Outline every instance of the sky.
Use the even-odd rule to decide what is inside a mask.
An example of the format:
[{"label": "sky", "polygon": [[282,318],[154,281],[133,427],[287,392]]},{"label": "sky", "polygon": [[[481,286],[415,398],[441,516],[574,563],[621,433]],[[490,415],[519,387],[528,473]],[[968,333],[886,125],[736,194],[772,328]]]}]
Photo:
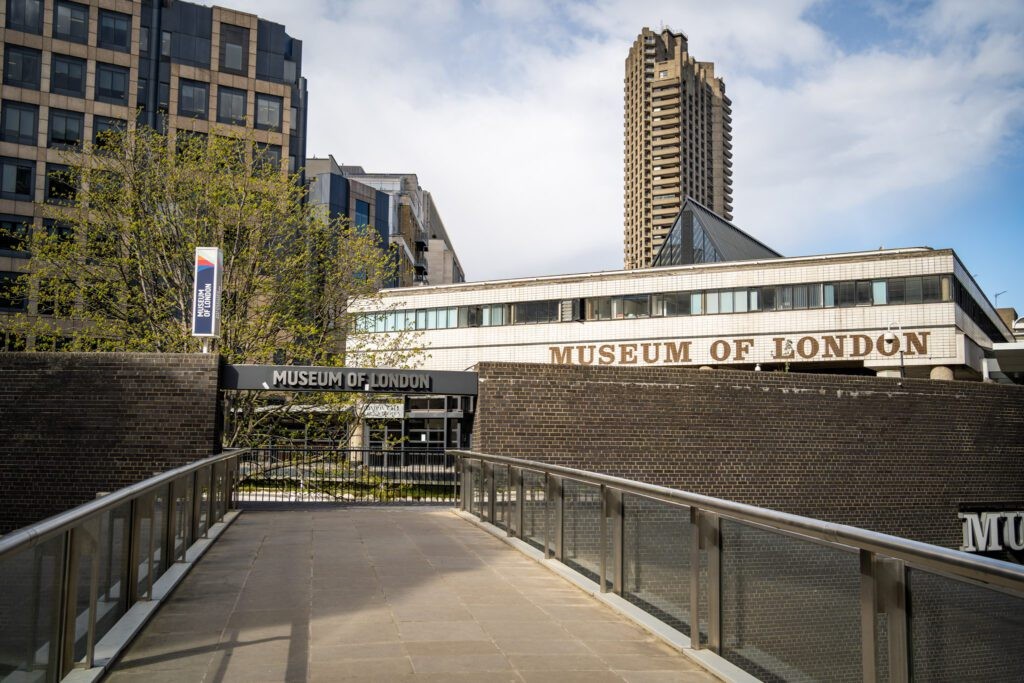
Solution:
[{"label": "sky", "polygon": [[280,23],[303,42],[303,70],[309,89],[307,153],[378,172],[414,172],[435,200],[469,281],[622,268],[623,122],[622,82],[627,51],[644,26],[684,32],[695,59],[713,62],[733,103],[734,223],[783,254],[793,256],[911,246],[953,247],[990,299],[1024,312],[1024,2],[1017,0],[939,0],[896,3],[879,0],[577,0],[247,0],[236,7]]}]

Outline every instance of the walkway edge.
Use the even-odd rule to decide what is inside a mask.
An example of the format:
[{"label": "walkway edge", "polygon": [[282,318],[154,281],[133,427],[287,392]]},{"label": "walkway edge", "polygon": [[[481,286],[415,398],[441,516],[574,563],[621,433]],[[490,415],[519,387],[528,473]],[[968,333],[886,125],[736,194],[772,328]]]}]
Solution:
[{"label": "walkway edge", "polygon": [[153,600],[138,602],[125,613],[95,646],[94,667],[87,669],[74,669],[63,678],[61,683],[92,683],[99,680],[120,654],[124,651],[194,566],[220,536],[241,514],[241,510],[232,510],[225,513],[223,521],[213,524],[209,529],[207,536],[198,540],[186,550],[184,562],[175,562],[153,585]]},{"label": "walkway edge", "polygon": [[602,593],[597,583],[557,560],[545,558],[541,551],[518,538],[509,536],[505,530],[479,519],[470,513],[453,507],[452,513],[494,536],[593,597],[636,624],[699,665],[728,683],[760,683],[760,680],[709,650],[695,650],[690,647],[690,640],[688,636],[652,616],[614,593]]}]

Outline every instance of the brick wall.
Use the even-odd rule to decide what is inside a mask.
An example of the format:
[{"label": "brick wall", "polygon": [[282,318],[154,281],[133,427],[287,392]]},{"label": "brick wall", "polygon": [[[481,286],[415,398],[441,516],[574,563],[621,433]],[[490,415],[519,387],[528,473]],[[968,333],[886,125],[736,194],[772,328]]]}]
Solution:
[{"label": "brick wall", "polygon": [[672,368],[595,367],[486,363],[480,365],[480,391],[473,436],[474,450],[578,467],[955,547],[960,544],[959,504],[1004,503],[1024,510],[1024,387],[958,382],[823,375]]},{"label": "brick wall", "polygon": [[[472,444],[477,451],[557,463],[886,532],[957,548],[962,532],[956,515],[961,504],[993,504],[1024,510],[1024,388],[957,382],[668,368],[606,368],[486,363],[479,366],[481,384]],[[722,655],[764,680],[860,681],[858,556],[724,521],[722,531]],[[915,675],[927,680],[1022,680],[1024,663],[1009,665],[1004,654],[1014,636],[1018,600],[963,584],[934,586],[934,579],[913,581]],[[629,496],[624,500],[624,597],[688,633],[689,525],[684,516],[659,503]],[[591,519],[578,497],[566,500],[566,514],[581,518],[566,525],[567,559],[587,574],[597,551]],[[965,650],[957,624],[977,622]]]},{"label": "brick wall", "polygon": [[0,353],[0,532],[10,531],[93,499],[97,492],[114,490],[173,467],[205,457],[219,450],[217,429],[218,403],[218,356],[211,355],[63,353]]}]

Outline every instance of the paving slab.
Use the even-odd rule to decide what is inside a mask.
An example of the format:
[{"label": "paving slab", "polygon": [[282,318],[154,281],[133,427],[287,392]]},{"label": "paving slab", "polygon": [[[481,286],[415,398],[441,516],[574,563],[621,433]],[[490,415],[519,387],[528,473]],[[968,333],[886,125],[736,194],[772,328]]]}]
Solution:
[{"label": "paving slab", "polygon": [[348,507],[244,512],[212,547],[105,678],[113,683],[140,681],[194,681],[216,683],[231,681],[505,681],[518,683],[541,681],[600,683],[604,681],[709,683],[718,679],[598,601],[445,508],[418,506],[352,506]]}]

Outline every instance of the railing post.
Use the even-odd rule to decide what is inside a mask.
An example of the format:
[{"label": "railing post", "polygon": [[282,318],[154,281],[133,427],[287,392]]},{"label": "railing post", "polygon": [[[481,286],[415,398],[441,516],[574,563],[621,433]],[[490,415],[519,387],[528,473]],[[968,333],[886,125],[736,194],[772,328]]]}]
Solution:
[{"label": "railing post", "polygon": [[859,552],[860,584],[860,605],[862,672],[862,680],[866,683],[875,683],[877,679],[877,655],[876,657],[878,603],[877,598],[877,578],[874,553],[862,548]]},{"label": "railing post", "polygon": [[613,563],[612,568],[613,572],[612,589],[616,594],[621,595],[624,589],[624,508],[623,492],[614,489],[611,493],[611,522],[612,526],[611,533]]},{"label": "railing post", "polygon": [[496,501],[496,486],[495,465],[488,462],[487,469],[487,475],[486,486],[488,493],[488,520],[492,525],[496,525],[496,512],[497,508]]},{"label": "railing post", "polygon": [[879,602],[879,606],[886,616],[887,621],[888,659],[889,683],[907,683],[910,679],[910,668],[908,626],[908,612],[906,604],[908,582],[905,562],[896,559],[876,557],[877,598]]},{"label": "railing post", "polygon": [[516,471],[516,498],[517,502],[516,515],[516,537],[523,538],[524,523],[525,517],[525,495],[524,474],[521,468]]},{"label": "railing post", "polygon": [[702,545],[702,525],[701,520],[702,514],[698,507],[689,507],[691,531],[690,546],[690,592],[689,619],[691,648],[695,650],[703,649],[700,633],[700,556]]},{"label": "railing post", "polygon": [[607,557],[609,545],[608,533],[609,529],[608,518],[610,514],[611,506],[609,499],[610,490],[602,483],[600,490],[601,511],[599,529],[599,588],[601,593],[607,593]]},{"label": "railing post", "polygon": [[513,478],[513,467],[510,465],[506,465],[506,478],[505,505],[503,506],[504,516],[504,521],[506,528],[506,533],[508,537],[514,537],[515,533],[513,528],[514,524],[515,510],[513,502],[513,492],[515,489]]},{"label": "railing post", "polygon": [[555,502],[554,517],[554,557],[561,562],[564,561],[564,490],[562,477],[553,477],[554,485]]},{"label": "railing post", "polygon": [[177,515],[176,482],[173,481],[168,484],[166,492],[165,519],[165,541],[163,551],[163,556],[165,559],[165,570],[178,559],[175,555],[175,544],[177,527],[176,523]]},{"label": "railing post", "polygon": [[708,554],[708,629],[709,649],[720,654],[721,648],[721,550],[720,520],[719,515],[712,513],[702,513],[701,517],[704,522],[707,556]]},{"label": "railing post", "polygon": [[51,661],[57,664],[57,674],[53,680],[61,680],[73,667],[73,652],[77,597],[77,569],[78,563],[75,542],[75,529],[69,529],[64,535],[60,585],[59,608],[52,641]]},{"label": "railing post", "polygon": [[553,476],[545,471],[544,504],[544,559],[551,558],[551,548],[553,536],[553,532],[551,520],[554,514],[550,507],[553,505]]}]

